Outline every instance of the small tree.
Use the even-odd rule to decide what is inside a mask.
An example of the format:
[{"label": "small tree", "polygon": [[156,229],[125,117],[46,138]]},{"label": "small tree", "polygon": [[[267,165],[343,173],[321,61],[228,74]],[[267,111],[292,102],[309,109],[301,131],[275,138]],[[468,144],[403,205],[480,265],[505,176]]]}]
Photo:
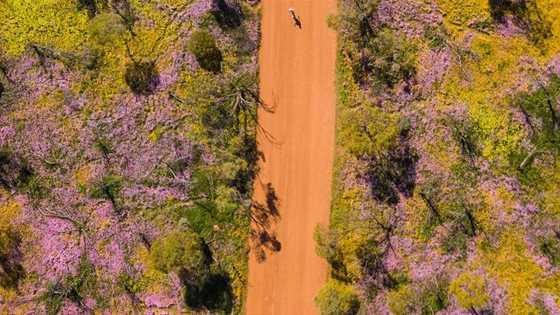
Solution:
[{"label": "small tree", "polygon": [[358,297],[353,288],[349,285],[344,284],[335,280],[331,279],[327,283],[319,292],[319,293],[315,299],[315,302],[319,308],[322,315],[350,315],[357,314],[360,307],[360,303]]},{"label": "small tree", "polygon": [[91,197],[96,198],[105,199],[110,201],[117,212],[120,210],[117,207],[117,201],[120,195],[122,188],[123,184],[123,180],[121,176],[111,175],[105,175],[99,182],[94,185],[90,191]]},{"label": "small tree", "polygon": [[221,65],[223,57],[221,52],[217,46],[213,37],[210,33],[202,30],[199,30],[192,35],[189,41],[188,45],[188,49],[196,58],[201,68],[216,73],[221,71]]},{"label": "small tree", "polygon": [[156,66],[154,62],[133,62],[127,66],[125,74],[125,81],[133,93],[139,95],[151,95],[155,90],[159,84],[159,74]]},{"label": "small tree", "polygon": [[155,267],[162,272],[169,272],[184,269],[190,272],[196,272],[200,271],[201,267],[205,266],[207,258],[203,249],[203,244],[199,236],[192,232],[175,231],[155,241],[151,248],[150,256]]},{"label": "small tree", "polygon": [[121,19],[117,14],[106,13],[98,15],[90,21],[88,30],[91,37],[94,41],[101,45],[111,44],[113,41],[126,32],[126,28]]}]

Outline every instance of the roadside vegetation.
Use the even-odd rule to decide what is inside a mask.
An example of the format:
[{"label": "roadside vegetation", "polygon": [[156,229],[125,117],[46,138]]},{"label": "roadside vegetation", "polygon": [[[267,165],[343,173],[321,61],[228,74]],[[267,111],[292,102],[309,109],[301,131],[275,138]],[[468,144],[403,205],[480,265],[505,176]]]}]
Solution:
[{"label": "roadside vegetation", "polygon": [[249,244],[251,195],[258,156],[256,145],[258,96],[256,57],[259,40],[259,7],[242,0],[171,0],[151,1],[129,0],[2,0],[0,4],[0,181],[0,310],[4,313],[71,314],[132,313],[159,314],[200,313],[229,314],[242,312],[246,281]]},{"label": "roadside vegetation", "polygon": [[329,19],[329,24],[338,31],[337,84],[337,141],[331,221],[329,226],[319,226],[316,231],[317,251],[330,265],[330,279],[316,297],[316,303],[323,314],[558,314],[560,302],[560,150],[560,8],[555,0],[471,0],[465,1],[339,0],[339,14]]}]

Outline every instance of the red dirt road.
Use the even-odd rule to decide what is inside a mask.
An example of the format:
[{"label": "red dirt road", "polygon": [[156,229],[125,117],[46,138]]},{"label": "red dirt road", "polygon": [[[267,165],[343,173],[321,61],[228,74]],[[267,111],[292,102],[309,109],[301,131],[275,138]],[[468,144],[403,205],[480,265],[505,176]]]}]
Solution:
[{"label": "red dirt road", "polygon": [[[327,16],[336,12],[336,0],[263,0],[262,39],[260,57],[260,80],[261,96],[267,105],[274,107],[274,113],[259,111],[259,123],[275,140],[271,140],[262,133],[258,136],[260,150],[264,153],[260,174],[255,183],[255,201],[266,205],[267,187],[272,187],[277,198],[278,218],[268,231],[276,236],[281,245],[278,251],[266,249],[266,260],[258,262],[253,248],[249,263],[249,279],[246,312],[250,315],[292,315],[319,314],[313,299],[327,278],[327,267],[325,262],[316,255],[313,233],[317,223],[328,224],[330,210],[332,166],[334,153],[335,107],[335,75],[336,33],[326,25]],[[301,29],[295,27],[288,11],[290,7],[294,8],[302,23]]]}]

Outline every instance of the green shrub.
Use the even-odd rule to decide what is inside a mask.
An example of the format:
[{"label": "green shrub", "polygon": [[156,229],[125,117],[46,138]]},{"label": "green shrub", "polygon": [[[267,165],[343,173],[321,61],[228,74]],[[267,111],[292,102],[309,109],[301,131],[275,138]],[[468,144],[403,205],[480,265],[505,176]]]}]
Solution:
[{"label": "green shrub", "polygon": [[223,57],[221,52],[216,45],[214,38],[211,34],[202,30],[200,30],[193,33],[188,43],[188,49],[196,58],[201,68],[216,73],[221,71],[221,65]]},{"label": "green shrub", "polygon": [[437,278],[433,283],[425,283],[418,286],[411,285],[401,286],[396,290],[389,292],[387,299],[390,310],[396,315],[420,314],[425,315],[431,315],[435,314],[439,311],[444,309],[448,306],[447,282]]},{"label": "green shrub", "polygon": [[134,94],[141,95],[149,95],[153,93],[159,84],[159,73],[156,66],[154,62],[133,62],[126,67],[125,75],[124,77],[126,83]]},{"label": "green shrub", "polygon": [[89,22],[88,32],[91,37],[95,42],[101,45],[111,44],[112,43],[126,32],[126,28],[122,22],[122,20],[118,15],[110,13],[104,13],[98,15]]},{"label": "green shrub", "polygon": [[353,155],[359,158],[366,156],[369,157],[380,154],[395,146],[401,132],[400,125],[400,117],[398,114],[386,113],[374,106],[370,105],[365,105],[357,108],[348,110],[341,113],[340,119],[342,123],[340,131],[340,139],[345,139],[343,146]]},{"label": "green shrub", "polygon": [[184,283],[185,287],[185,304],[190,308],[196,310],[207,310],[212,311],[213,314],[230,314],[233,307],[234,296],[231,285],[231,280],[228,274],[221,272],[216,273],[206,273],[197,275],[196,279]]},{"label": "green shrub", "polygon": [[315,299],[315,302],[318,306],[322,315],[352,315],[358,313],[360,306],[359,299],[353,287],[331,279],[323,287]]},{"label": "green shrub", "polygon": [[317,226],[314,233],[314,237],[316,244],[316,251],[319,256],[327,260],[331,268],[331,274],[338,279],[343,279],[347,278],[347,272],[342,251],[338,247],[338,234],[332,229],[326,228],[322,226]]},{"label": "green shrub", "polygon": [[78,271],[76,275],[67,276],[63,281],[59,281],[49,284],[46,291],[40,296],[40,300],[45,304],[45,310],[48,315],[55,315],[59,313],[66,300],[77,305],[83,305],[84,299],[89,296],[96,297],[96,292],[97,280],[95,267],[86,258],[82,258],[78,267]]},{"label": "green shrub", "polygon": [[97,198],[109,200],[113,205],[116,211],[118,211],[117,206],[117,202],[121,192],[123,185],[123,179],[121,176],[113,175],[105,175],[101,180],[94,184],[90,191],[90,197]]},{"label": "green shrub", "polygon": [[366,83],[370,81],[381,88],[393,86],[402,80],[406,80],[412,78],[416,72],[416,47],[407,38],[389,29],[385,28],[378,31],[364,46],[362,52],[355,58],[353,67],[354,79],[358,82]]},{"label": "green shrub", "polygon": [[207,258],[203,250],[203,245],[199,236],[191,232],[181,232],[175,231],[155,241],[151,247],[150,256],[152,261],[157,269],[163,272],[177,271],[182,269],[194,271],[199,271],[205,265]]}]

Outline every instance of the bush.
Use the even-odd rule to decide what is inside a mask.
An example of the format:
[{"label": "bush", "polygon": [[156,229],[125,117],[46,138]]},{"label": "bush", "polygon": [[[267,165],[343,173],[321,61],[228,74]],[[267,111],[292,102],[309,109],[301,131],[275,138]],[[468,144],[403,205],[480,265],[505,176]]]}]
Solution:
[{"label": "bush", "polygon": [[25,270],[21,264],[23,257],[21,252],[22,234],[20,228],[13,224],[20,213],[19,206],[16,202],[11,204],[0,205],[0,287],[5,288],[17,288],[18,285],[21,279],[25,278]]},{"label": "bush", "polygon": [[125,81],[133,93],[139,95],[149,95],[153,93],[159,84],[159,74],[156,66],[154,62],[133,62],[127,66],[125,73]]},{"label": "bush", "polygon": [[188,49],[196,58],[201,68],[212,72],[217,73],[221,71],[221,65],[223,57],[221,52],[217,46],[213,37],[210,33],[202,30],[199,30],[192,35],[189,41],[188,45]]},{"label": "bush", "polygon": [[396,315],[420,314],[425,315],[432,315],[446,308],[449,304],[447,290],[447,282],[440,279],[435,279],[433,282],[416,285],[409,285],[403,286],[391,292],[387,295],[388,305],[391,311]]},{"label": "bush", "polygon": [[185,286],[185,304],[195,310],[209,310],[219,314],[219,313],[228,314],[232,312],[234,295],[232,290],[230,277],[224,273],[208,273],[201,276],[194,280],[186,281]]},{"label": "bush", "polygon": [[355,60],[353,70],[355,81],[364,83],[369,81],[381,87],[391,87],[403,80],[411,79],[416,74],[416,48],[406,37],[396,33],[389,29],[382,29],[366,43],[363,49],[363,54],[360,54],[359,60]]},{"label": "bush", "polygon": [[123,181],[122,177],[115,175],[106,175],[98,182],[94,184],[90,191],[90,197],[97,198],[109,200],[113,205],[116,209],[118,199],[123,185]]},{"label": "bush", "polygon": [[67,276],[64,280],[49,284],[46,291],[40,296],[40,300],[45,304],[45,309],[47,314],[58,315],[66,300],[77,305],[83,305],[84,299],[90,295],[96,296],[97,279],[95,267],[86,258],[82,258],[78,267],[78,271],[76,275]]},{"label": "bush", "polygon": [[323,287],[315,299],[315,302],[318,306],[322,315],[350,315],[357,314],[360,307],[360,303],[357,295],[353,287],[331,279]]},{"label": "bush", "polygon": [[370,157],[375,155],[379,155],[393,147],[397,143],[402,130],[400,128],[400,118],[398,114],[388,113],[384,112],[378,108],[371,105],[363,105],[358,108],[342,112],[340,120],[343,122],[340,132],[340,139],[345,139],[343,145],[350,153],[358,158]]},{"label": "bush", "polygon": [[331,267],[331,272],[332,276],[338,279],[343,279],[347,278],[347,271],[344,262],[344,256],[342,251],[338,247],[338,235],[333,229],[329,229],[322,226],[317,226],[314,233],[314,237],[316,244],[316,251],[319,256],[325,258]]},{"label": "bush", "polygon": [[0,148],[0,187],[10,190],[13,189],[18,189],[27,192],[33,192],[28,188],[36,187],[36,176],[34,172],[25,161],[9,149],[5,148]]},{"label": "bush", "polygon": [[122,19],[118,15],[109,13],[105,13],[98,15],[90,21],[88,30],[90,35],[93,40],[99,44],[104,45],[109,44],[116,40],[119,36],[123,35],[126,31],[126,29],[122,22]]},{"label": "bush", "polygon": [[219,26],[223,29],[235,28],[240,26],[242,22],[243,17],[243,13],[241,7],[237,1],[225,0],[214,0],[213,3],[214,8],[211,12]]},{"label": "bush", "polygon": [[154,242],[151,248],[150,255],[152,261],[157,269],[163,272],[177,271],[183,269],[197,272],[201,267],[205,266],[207,259],[203,249],[203,245],[199,236],[191,232],[180,232],[176,231],[169,234],[164,237],[159,239]]}]

